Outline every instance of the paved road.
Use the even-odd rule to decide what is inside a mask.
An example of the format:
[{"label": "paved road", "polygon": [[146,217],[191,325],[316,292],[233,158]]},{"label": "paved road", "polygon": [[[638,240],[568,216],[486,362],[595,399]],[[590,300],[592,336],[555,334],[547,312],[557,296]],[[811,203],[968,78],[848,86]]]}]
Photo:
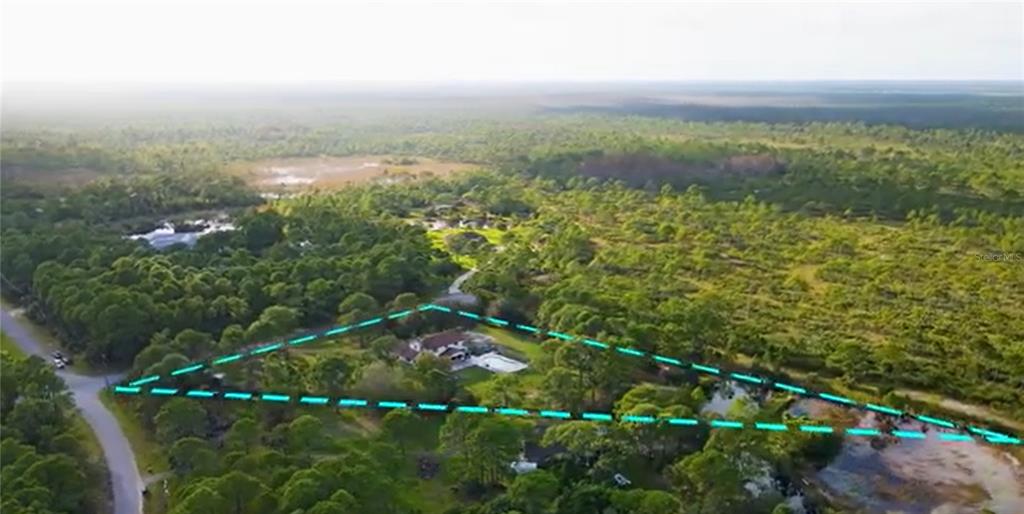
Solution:
[{"label": "paved road", "polygon": [[474,305],[478,302],[478,298],[473,294],[462,291],[461,287],[463,283],[473,276],[478,270],[474,268],[457,277],[449,287],[445,293],[436,297],[435,301],[442,303],[448,303],[464,305]]},{"label": "paved road", "polygon": [[[114,500],[114,514],[141,514],[143,482],[137,468],[134,454],[116,419],[99,400],[98,394],[107,384],[119,382],[123,375],[87,376],[64,370],[56,372],[67,384],[83,417],[92,428],[100,442],[110,474]],[[3,330],[22,350],[29,354],[39,355],[48,361],[51,361],[46,346],[39,343],[25,326],[19,323],[18,314],[2,310],[0,314],[0,319]]]}]

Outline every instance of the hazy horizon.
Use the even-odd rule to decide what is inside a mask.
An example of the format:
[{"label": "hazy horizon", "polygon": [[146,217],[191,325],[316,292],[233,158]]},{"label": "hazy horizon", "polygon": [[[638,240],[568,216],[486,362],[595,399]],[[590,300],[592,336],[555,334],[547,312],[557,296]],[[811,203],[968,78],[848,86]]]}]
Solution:
[{"label": "hazy horizon", "polygon": [[219,0],[195,1],[75,2],[67,0],[4,1],[3,32],[3,84],[120,85],[365,85],[681,83],[856,82],[885,81],[943,82],[982,81],[1024,81],[1024,5],[1018,2],[966,3],[689,3],[492,3],[339,3],[308,0],[284,3]]}]

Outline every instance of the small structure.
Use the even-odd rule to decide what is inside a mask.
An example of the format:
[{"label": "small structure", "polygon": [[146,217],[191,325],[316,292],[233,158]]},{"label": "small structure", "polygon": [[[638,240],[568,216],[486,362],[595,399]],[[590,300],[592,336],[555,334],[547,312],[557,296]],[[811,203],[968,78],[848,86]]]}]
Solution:
[{"label": "small structure", "polygon": [[556,458],[568,450],[562,445],[554,445],[545,447],[531,442],[526,442],[523,447],[523,450],[517,460],[510,463],[510,468],[517,474],[523,474],[531,472],[544,467],[550,463]]},{"label": "small structure", "polygon": [[469,334],[460,330],[450,330],[405,342],[394,352],[403,362],[412,363],[422,352],[430,352],[437,356],[448,359],[455,363],[469,359],[470,354],[466,345],[472,338]]}]

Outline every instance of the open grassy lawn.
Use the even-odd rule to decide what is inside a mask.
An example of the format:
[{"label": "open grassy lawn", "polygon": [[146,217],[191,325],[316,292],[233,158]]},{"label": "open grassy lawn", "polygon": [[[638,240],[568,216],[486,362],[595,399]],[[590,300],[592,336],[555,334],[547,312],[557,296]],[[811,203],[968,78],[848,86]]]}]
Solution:
[{"label": "open grassy lawn", "polygon": [[462,255],[451,252],[445,240],[448,235],[464,231],[461,229],[443,229],[441,230],[431,230],[427,231],[427,235],[431,242],[431,246],[439,250],[448,254],[452,261],[466,269],[471,269],[476,267],[477,263],[476,259],[468,255]]},{"label": "open grassy lawn", "polygon": [[542,356],[544,351],[538,342],[530,338],[513,333],[505,329],[484,325],[480,325],[472,330],[488,335],[493,338],[496,343],[513,350],[523,356],[528,362],[532,362],[538,359]]},{"label": "open grassy lawn", "polygon": [[105,391],[100,394],[100,399],[117,420],[129,442],[135,454],[140,473],[144,477],[148,475],[163,472],[169,469],[167,458],[161,450],[159,445],[144,428],[141,423],[127,405],[120,402],[109,391]]},{"label": "open grassy lawn", "polygon": [[465,368],[456,372],[459,382],[463,387],[470,388],[476,384],[490,380],[494,375],[493,373],[479,367],[474,366],[472,367]]},{"label": "open grassy lawn", "polygon": [[451,251],[445,239],[449,236],[455,234],[469,232],[474,232],[480,234],[491,244],[497,246],[501,244],[501,240],[506,231],[494,227],[475,229],[467,229],[451,227],[437,230],[428,230],[427,234],[431,242],[431,246],[449,254],[452,260],[461,266],[467,269],[477,268],[479,262],[474,256],[468,255],[457,254]]}]

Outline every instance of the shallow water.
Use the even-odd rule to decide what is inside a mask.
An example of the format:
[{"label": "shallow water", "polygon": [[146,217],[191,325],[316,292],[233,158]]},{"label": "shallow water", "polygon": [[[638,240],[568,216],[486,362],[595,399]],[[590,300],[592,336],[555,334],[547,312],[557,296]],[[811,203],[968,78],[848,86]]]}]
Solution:
[{"label": "shallow water", "polygon": [[145,240],[154,248],[160,250],[176,244],[184,244],[191,247],[195,245],[199,238],[212,233],[236,230],[235,226],[229,222],[205,220],[192,220],[187,223],[192,226],[203,226],[203,230],[182,232],[177,230],[173,223],[167,222],[161,226],[149,232],[129,235],[125,237],[134,240]]},{"label": "shallow water", "polygon": [[[916,514],[975,514],[985,507],[999,514],[1024,514],[1024,466],[1008,453],[995,446],[984,443],[945,442],[933,437],[922,440],[898,439],[879,449],[873,448],[869,438],[847,438],[839,455],[827,466],[815,475],[816,480],[827,492],[870,512]],[[815,400],[802,400],[794,407],[812,416],[823,410],[836,408]],[[875,426],[877,421],[873,412],[860,415],[859,426]],[[923,430],[921,423],[906,422],[899,425],[900,429]],[[929,427],[929,435],[936,430]]]},{"label": "shallow water", "polygon": [[700,411],[703,414],[714,413],[723,416],[727,416],[729,410],[735,402],[743,398],[750,397],[745,389],[735,382],[724,382],[713,392],[707,403],[703,405]]}]

